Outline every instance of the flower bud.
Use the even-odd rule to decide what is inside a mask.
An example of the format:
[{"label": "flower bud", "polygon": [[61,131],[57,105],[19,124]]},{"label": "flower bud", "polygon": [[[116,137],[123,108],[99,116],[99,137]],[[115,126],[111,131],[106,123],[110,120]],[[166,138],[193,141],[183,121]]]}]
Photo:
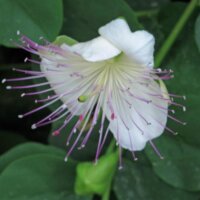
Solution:
[{"label": "flower bud", "polygon": [[77,169],[77,176],[75,184],[75,192],[80,195],[94,194],[95,193],[100,195],[104,194],[106,190],[109,186],[110,185],[117,166],[118,156],[117,152],[109,154],[107,154],[103,156],[99,159],[97,163],[86,162],[78,164]]}]

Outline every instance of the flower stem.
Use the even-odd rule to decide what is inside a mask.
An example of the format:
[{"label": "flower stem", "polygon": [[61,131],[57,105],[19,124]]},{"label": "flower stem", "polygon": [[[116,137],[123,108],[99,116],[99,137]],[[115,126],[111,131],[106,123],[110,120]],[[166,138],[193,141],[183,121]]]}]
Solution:
[{"label": "flower stem", "polygon": [[[116,144],[116,142],[114,138],[113,138],[110,143],[107,149],[105,154],[109,154],[113,152],[115,148]],[[103,194],[101,199],[104,200],[109,200],[110,198],[110,193],[112,181],[111,181],[107,189],[104,194]]]},{"label": "flower stem", "polygon": [[111,183],[104,194],[103,193],[102,200],[109,200],[110,198],[110,193]]},{"label": "flower stem", "polygon": [[155,62],[155,66],[160,66],[160,65],[170,49],[175,41],[177,37],[183,28],[189,18],[193,12],[195,8],[198,4],[198,0],[191,0],[189,4],[188,5],[180,18],[173,29],[168,37],[161,48],[156,57]]}]

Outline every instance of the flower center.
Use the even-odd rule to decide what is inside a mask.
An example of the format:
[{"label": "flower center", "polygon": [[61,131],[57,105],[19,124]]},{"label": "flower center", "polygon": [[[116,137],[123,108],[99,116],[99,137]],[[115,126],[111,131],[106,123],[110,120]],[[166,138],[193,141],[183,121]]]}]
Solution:
[{"label": "flower center", "polygon": [[110,65],[111,64],[115,64],[115,63],[120,61],[118,60],[122,57],[123,53],[121,53],[116,56],[112,58],[105,60],[106,64]]}]

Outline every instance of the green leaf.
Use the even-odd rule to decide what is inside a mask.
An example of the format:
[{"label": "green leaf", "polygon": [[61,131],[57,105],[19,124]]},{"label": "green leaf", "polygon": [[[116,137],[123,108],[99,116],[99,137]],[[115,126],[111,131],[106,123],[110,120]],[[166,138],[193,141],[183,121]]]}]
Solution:
[{"label": "green leaf", "polygon": [[[65,199],[70,200],[91,200],[91,197],[85,196],[78,196],[72,193],[73,192],[65,192],[53,193],[37,194],[32,196],[28,195],[26,195],[26,194],[22,196],[23,195],[19,195],[19,197],[15,197],[15,199],[13,200],[27,200],[27,197],[30,200],[67,200]],[[12,200],[14,199],[9,199],[9,196],[8,199],[3,199],[6,200]]]},{"label": "green leaf", "polygon": [[192,193],[187,192],[182,190],[176,189],[168,185],[162,181],[156,176],[151,168],[147,166],[141,165],[138,161],[138,163],[127,161],[125,160],[124,164],[124,168],[121,170],[119,170],[115,178],[114,185],[114,191],[117,196],[118,200],[135,200],[133,199],[140,200],[170,200],[168,199],[175,200],[198,200],[200,195],[200,194]]},{"label": "green leaf", "polygon": [[111,154],[107,154],[103,156],[99,159],[97,164],[96,164],[89,162],[85,162],[78,164],[77,169],[77,175],[75,185],[75,190],[77,194],[83,195],[92,194],[96,194],[103,195],[110,186],[113,177],[117,166],[118,157],[118,153],[113,153]]},{"label": "green leaf", "polygon": [[38,41],[41,36],[51,41],[57,36],[61,28],[63,19],[62,2],[61,0],[54,1],[44,0],[42,2],[39,0],[30,1],[28,0],[14,0],[16,1],[8,0],[0,0],[0,27],[4,27],[0,34],[0,44],[8,46],[14,46],[10,41],[11,37],[15,41],[20,37],[16,34],[18,30],[23,34],[28,36],[33,40]]},{"label": "green leaf", "polygon": [[198,47],[198,48],[200,52],[200,15],[199,15],[196,20],[195,25],[195,37],[196,43]]},{"label": "green leaf", "polygon": [[[193,145],[200,146],[200,138],[198,134],[198,130],[200,129],[200,124],[197,118],[200,114],[199,98],[200,94],[199,73],[200,75],[200,58],[197,46],[192,35],[194,35],[194,23],[198,12],[194,12],[184,29],[171,49],[163,64],[164,68],[169,68],[173,70],[175,77],[170,80],[165,82],[167,86],[169,92],[180,95],[185,95],[187,99],[185,101],[182,99],[174,98],[174,101],[185,106],[186,106],[186,112],[183,112],[183,108],[175,106],[171,106],[171,108],[176,110],[175,117],[183,121],[187,122],[187,126],[180,125],[172,120],[168,119],[168,125],[171,129],[180,133],[180,136],[184,138],[185,141]],[[179,13],[184,9],[184,5],[180,4],[171,4],[166,8],[171,9],[172,15],[173,18],[169,17],[168,18],[165,16],[169,16],[167,10],[163,9],[159,17],[163,27],[163,31],[166,37],[172,28],[174,24],[174,19],[177,19],[180,14],[175,17],[175,12]],[[187,37],[190,35],[192,37]],[[179,12],[178,8],[179,6]]]},{"label": "green leaf", "polygon": [[53,147],[52,147],[37,143],[26,143],[17,146],[7,152],[1,156],[0,157],[0,172],[1,172],[10,164],[14,161],[20,159],[24,157],[29,156],[36,154],[48,154],[59,155],[64,158],[63,159],[64,161],[65,152],[60,149]]},{"label": "green leaf", "polygon": [[[157,17],[160,24],[162,30],[166,37],[167,36],[168,36],[172,30],[183,13],[185,9],[188,4],[183,2],[170,2],[164,6],[160,9],[159,14]],[[171,11],[169,14],[169,10]],[[181,34],[182,36],[182,33]]]},{"label": "green leaf", "polygon": [[143,25],[145,30],[149,32],[154,35],[154,36],[156,40],[155,47],[155,56],[157,52],[162,44],[164,39],[165,39],[165,36],[162,31],[162,27],[159,23],[159,18],[158,20],[157,16],[148,16],[144,18],[139,19],[141,20],[140,21]]},{"label": "green leaf", "polygon": [[99,1],[83,0],[65,0],[64,3],[65,10],[64,15],[64,23],[62,31],[62,34],[68,35],[74,38],[79,41],[83,41],[90,40],[98,35],[98,28],[103,25],[104,25],[110,21],[121,16],[125,17],[129,24],[134,30],[142,27],[137,20],[134,11],[122,0],[109,0],[111,1],[103,0]]},{"label": "green leaf", "polygon": [[45,154],[43,155],[34,155],[23,158],[14,162],[7,167],[3,172],[0,177],[0,191],[2,200],[10,200],[14,199],[19,200],[28,200],[26,199],[37,200],[45,199],[52,200],[64,200],[68,199],[72,200],[83,199],[87,200],[91,199],[90,197],[84,198],[78,198],[73,195],[73,189],[75,173],[76,164],[70,160],[67,164],[63,161],[63,157],[60,155],[49,155]]},{"label": "green leaf", "polygon": [[160,160],[151,147],[146,148],[146,152],[153,166],[155,173],[163,180],[169,184],[175,187],[191,191],[200,191],[200,150],[183,142],[182,140],[177,137],[162,136],[155,142],[157,147],[161,152],[165,159],[164,160]]}]

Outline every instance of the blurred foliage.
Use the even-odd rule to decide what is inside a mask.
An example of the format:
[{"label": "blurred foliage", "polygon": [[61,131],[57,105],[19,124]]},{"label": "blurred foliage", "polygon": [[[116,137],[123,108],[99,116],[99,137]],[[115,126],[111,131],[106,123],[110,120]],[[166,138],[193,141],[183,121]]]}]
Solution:
[{"label": "blurred foliage", "polygon": [[[162,199],[181,200],[200,200],[200,139],[199,135],[200,125],[198,118],[200,114],[200,83],[200,22],[199,7],[197,7],[160,67],[173,69],[176,78],[167,82],[168,90],[175,94],[186,95],[187,99],[184,103],[188,110],[183,113],[181,108],[176,109],[176,117],[187,122],[186,126],[179,125],[170,120],[167,126],[179,133],[176,137],[166,132],[159,138],[154,140],[165,159],[160,161],[149,145],[143,152],[138,153],[138,162],[134,162],[129,153],[124,153],[123,169],[116,172],[111,189],[111,200],[131,199],[144,200],[158,200]],[[64,160],[66,147],[65,146],[67,136],[75,122],[75,118],[59,136],[54,137],[50,135],[62,122],[57,122],[52,125],[34,131],[29,129],[31,125],[50,112],[47,108],[42,112],[25,119],[17,119],[17,115],[29,111],[35,107],[33,98],[20,98],[21,91],[6,91],[4,85],[0,85],[1,94],[0,103],[1,107],[0,120],[0,173],[0,200],[7,200],[40,200],[44,199],[53,200],[84,200],[99,199],[99,196],[80,196],[75,194],[76,167],[81,165],[86,167],[77,172],[87,177],[90,183],[86,179],[81,182],[83,190],[86,184],[95,186],[92,174],[98,173],[92,163],[81,162],[94,158],[96,152],[98,125],[85,149],[73,153],[71,158],[66,164]],[[98,28],[111,20],[121,16],[126,18],[132,30],[145,29],[154,34],[156,39],[155,51],[157,53],[186,7],[189,3],[177,2],[166,0],[150,0],[146,1],[134,0],[101,0],[97,1],[83,0],[32,1],[26,0],[0,0],[0,52],[0,78],[19,76],[16,72],[12,71],[12,67],[31,69],[30,64],[24,64],[22,60],[30,54],[21,50],[9,48],[15,46],[11,40],[18,42],[17,30],[38,42],[41,36],[53,42],[58,35],[67,35],[79,41],[89,40],[97,36]],[[100,177],[107,177],[106,183],[110,181],[107,168],[100,170]],[[87,193],[93,192],[101,194],[98,190],[91,190]],[[105,157],[106,163],[110,165],[108,157]],[[46,145],[40,143],[50,143]]]}]

